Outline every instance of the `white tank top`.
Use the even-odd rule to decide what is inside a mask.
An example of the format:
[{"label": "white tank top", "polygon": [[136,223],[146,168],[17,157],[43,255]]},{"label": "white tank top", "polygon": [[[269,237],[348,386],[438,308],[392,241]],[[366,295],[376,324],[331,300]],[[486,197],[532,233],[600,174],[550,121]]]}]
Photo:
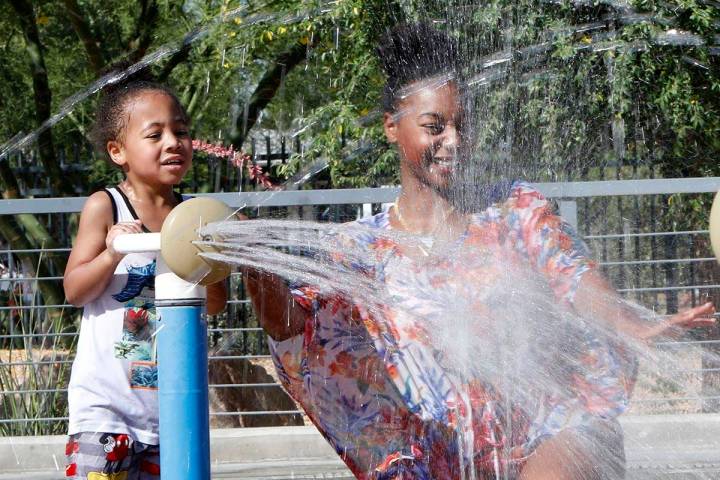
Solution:
[{"label": "white tank top", "polygon": [[[69,406],[69,434],[91,432],[124,433],[143,443],[155,445],[159,443],[158,424],[157,373],[154,330],[157,318],[154,306],[154,286],[156,253],[127,254],[117,267],[110,283],[102,295],[84,306],[76,356],[73,364],[68,394]],[[114,223],[132,221],[138,217],[122,191],[113,187],[105,190],[112,201]]]}]

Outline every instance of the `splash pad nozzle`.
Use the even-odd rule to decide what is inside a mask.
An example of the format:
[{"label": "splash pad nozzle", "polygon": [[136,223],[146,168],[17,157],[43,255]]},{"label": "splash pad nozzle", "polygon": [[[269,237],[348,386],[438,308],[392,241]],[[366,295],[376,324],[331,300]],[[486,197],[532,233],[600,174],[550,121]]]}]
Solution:
[{"label": "splash pad nozzle", "polygon": [[709,230],[711,245],[712,249],[717,260],[720,262],[720,191],[718,191],[715,196],[712,205],[709,217]]},{"label": "splash pad nozzle", "polygon": [[234,212],[222,202],[206,197],[198,197],[183,202],[172,210],[164,222],[160,233],[151,233],[120,235],[114,241],[113,246],[119,253],[158,252],[155,283],[155,303],[159,316],[156,333],[157,340],[158,388],[159,405],[161,457],[161,470],[163,477],[180,480],[210,480],[207,327],[202,315],[206,302],[206,286],[226,278],[231,271],[227,265],[197,255],[212,248],[194,243],[209,239],[199,236],[199,229],[209,223],[228,219]]}]

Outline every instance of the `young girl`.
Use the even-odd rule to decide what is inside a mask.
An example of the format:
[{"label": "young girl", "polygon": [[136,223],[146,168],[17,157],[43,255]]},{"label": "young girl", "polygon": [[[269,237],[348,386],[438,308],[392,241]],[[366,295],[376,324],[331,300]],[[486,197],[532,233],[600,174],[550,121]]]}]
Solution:
[{"label": "young girl", "polygon": [[[98,149],[107,155],[112,164],[122,169],[125,179],[119,185],[97,192],[89,197],[82,211],[76,241],[69,258],[64,279],[65,296],[72,305],[84,307],[79,340],[69,386],[69,440],[66,448],[68,477],[83,479],[115,478],[120,479],[142,479],[159,478],[159,456],[157,378],[153,340],[156,315],[153,304],[156,254],[120,254],[113,249],[113,241],[118,235],[145,232],[159,232],[168,213],[184,199],[173,191],[191,165],[192,151],[187,114],[174,94],[166,87],[155,83],[135,80],[116,85],[105,91],[98,107],[94,135]],[[222,282],[208,287],[207,313],[216,314],[224,308],[226,294]]]},{"label": "young girl", "polygon": [[[381,42],[380,54],[387,74],[384,123],[387,140],[396,145],[400,155],[401,194],[390,210],[360,221],[341,235],[331,260],[373,279],[393,301],[383,308],[369,308],[368,299],[318,293],[311,285],[290,290],[275,276],[247,272],[247,285],[261,322],[271,338],[271,350],[283,384],[359,479],[482,479],[563,480],[616,479],[624,477],[623,438],[616,417],[625,410],[635,375],[635,360],[591,328],[596,321],[600,332],[621,332],[621,337],[642,341],[680,327],[712,325],[713,305],[706,304],[658,324],[641,323],[624,305],[596,271],[582,242],[537,190],[520,181],[497,189],[488,207],[468,215],[451,202],[453,182],[459,167],[464,118],[460,100],[462,85],[451,76],[455,47],[446,36],[423,24],[397,28]],[[484,361],[494,361],[485,351],[497,346],[483,340],[491,327],[522,329],[538,326],[545,337],[576,338],[559,359],[575,368],[556,389],[518,390],[526,396],[519,403],[504,390]],[[591,321],[574,337],[549,327],[551,322],[562,325],[562,318],[548,318],[547,325],[521,315],[531,310],[517,303],[525,298],[505,293],[537,284],[547,292],[546,305],[557,304]],[[532,376],[552,375],[564,365],[535,365],[517,380],[535,388]],[[521,363],[527,354],[545,355],[541,336],[526,335],[530,348],[513,352]],[[412,233],[419,242],[410,247],[387,231]],[[457,319],[472,320],[466,330],[453,331]],[[469,356],[462,358],[456,351],[469,341]],[[453,355],[465,361],[453,365]],[[444,347],[435,343],[449,336]]]}]

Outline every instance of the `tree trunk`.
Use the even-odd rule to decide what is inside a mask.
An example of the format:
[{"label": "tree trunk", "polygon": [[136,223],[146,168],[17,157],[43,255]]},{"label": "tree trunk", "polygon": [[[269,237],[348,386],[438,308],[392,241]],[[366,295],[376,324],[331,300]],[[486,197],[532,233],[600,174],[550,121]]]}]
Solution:
[{"label": "tree trunk", "polygon": [[76,0],[62,0],[71,23],[78,37],[83,44],[91,67],[96,76],[99,76],[105,64],[105,59],[98,40],[87,23]]},{"label": "tree trunk", "polygon": [[232,144],[236,149],[241,149],[247,137],[248,133],[256,123],[262,110],[267,106],[274,97],[280,88],[283,76],[306,59],[307,51],[308,46],[297,42],[292,48],[278,56],[259,82],[251,98],[246,110],[246,114],[237,119],[237,129],[239,133],[232,139]]},{"label": "tree trunk", "polygon": [[130,52],[129,58],[133,63],[138,61],[144,56],[152,42],[153,36],[157,22],[159,13],[158,7],[155,0],[141,0],[141,10],[136,23],[135,31],[131,39],[128,43],[128,49]]},{"label": "tree trunk", "polygon": [[[43,48],[41,43],[32,5],[25,0],[9,0],[12,6],[18,15],[18,20],[22,29],[26,45],[26,50],[32,73],[36,123],[38,127],[51,117],[52,96],[43,55]],[[62,176],[56,160],[51,130],[46,128],[38,137],[38,147],[40,158],[54,191],[58,194],[70,194],[69,184],[62,181]]]}]

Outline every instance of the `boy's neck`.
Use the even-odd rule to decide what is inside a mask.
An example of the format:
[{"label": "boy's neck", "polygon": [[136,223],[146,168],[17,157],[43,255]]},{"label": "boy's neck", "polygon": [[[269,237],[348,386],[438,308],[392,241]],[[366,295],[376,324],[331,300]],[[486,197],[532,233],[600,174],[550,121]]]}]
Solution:
[{"label": "boy's neck", "polygon": [[160,205],[167,204],[175,204],[175,198],[174,190],[172,185],[152,185],[136,180],[131,177],[127,177],[118,185],[128,197],[131,200],[139,203]]},{"label": "boy's neck", "polygon": [[166,217],[179,201],[173,191],[173,185],[160,185],[156,186],[148,184],[144,182],[135,181],[131,178],[126,178],[119,186],[127,197],[137,216],[142,222],[143,226],[152,232],[160,232],[163,224]]}]

